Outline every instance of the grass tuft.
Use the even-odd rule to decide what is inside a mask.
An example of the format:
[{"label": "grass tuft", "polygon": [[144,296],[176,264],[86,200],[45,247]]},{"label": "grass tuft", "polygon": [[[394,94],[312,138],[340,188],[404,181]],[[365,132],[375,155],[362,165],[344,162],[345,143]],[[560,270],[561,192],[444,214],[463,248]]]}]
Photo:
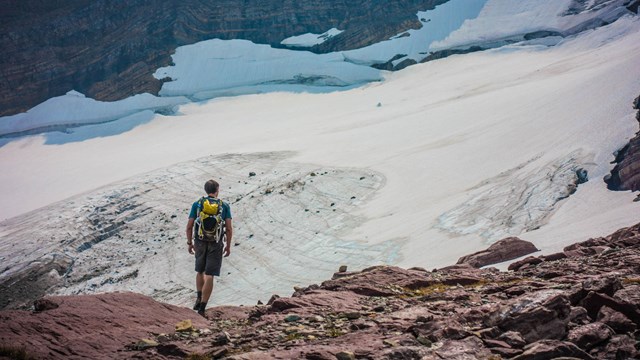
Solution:
[{"label": "grass tuft", "polygon": [[35,360],[36,358],[28,354],[24,347],[15,347],[4,345],[0,345],[0,357],[5,357],[14,360]]}]

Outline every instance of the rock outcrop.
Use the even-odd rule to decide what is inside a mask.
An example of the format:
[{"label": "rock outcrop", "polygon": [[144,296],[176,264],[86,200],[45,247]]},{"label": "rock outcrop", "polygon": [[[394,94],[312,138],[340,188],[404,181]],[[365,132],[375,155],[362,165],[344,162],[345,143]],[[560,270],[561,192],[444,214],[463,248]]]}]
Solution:
[{"label": "rock outcrop", "polygon": [[468,264],[473,267],[477,268],[510,260],[539,251],[534,244],[520,239],[516,237],[509,237],[498,241],[493,244],[487,249],[468,255],[461,257],[456,264]]},{"label": "rock outcrop", "polygon": [[0,358],[12,349],[17,352],[22,351],[38,359],[56,359],[79,358],[104,359],[129,358],[131,354],[123,353],[128,347],[139,349],[150,347],[156,341],[150,339],[161,333],[175,333],[176,324],[186,320],[195,327],[204,328],[210,325],[207,321],[189,309],[157,302],[149,297],[133,293],[110,293],[98,295],[52,297],[37,301],[33,312],[18,310],[8,310],[0,312]]},{"label": "rock outcrop", "polygon": [[151,76],[156,69],[170,64],[175,47],[213,38],[228,39],[245,39],[260,43],[278,46],[287,37],[307,33],[322,33],[334,27],[345,32],[309,50],[324,52],[362,47],[388,38],[402,31],[422,26],[416,16],[416,12],[431,9],[448,0],[358,1],[243,1],[205,1],[195,0],[177,1],[163,0],[159,1],[133,0],[125,4],[103,0],[96,1],[80,0],[48,2],[36,0],[10,0],[3,3],[3,10],[0,16],[0,46],[4,55],[0,60],[0,116],[22,112],[50,98],[75,90],[98,100],[111,101],[146,92],[157,94],[163,82]]},{"label": "rock outcrop", "polygon": [[[638,328],[640,321],[640,224],[619,231],[607,237],[593,239],[568,247],[562,255],[539,256],[509,272],[500,272],[495,269],[477,269],[465,264],[432,271],[416,268],[407,270],[389,266],[376,266],[357,272],[337,272],[331,280],[296,290],[290,298],[273,296],[268,304],[250,307],[226,306],[207,309],[207,319],[195,319],[192,311],[154,302],[148,298],[131,294],[111,294],[77,297],[47,298],[36,303],[36,312],[16,311],[1,311],[0,343],[3,351],[21,343],[26,354],[50,358],[66,357],[163,359],[198,358],[261,359],[267,358],[320,359],[549,359],[562,357],[584,359],[638,359]],[[192,323],[182,322],[176,327],[177,321],[191,319]]]},{"label": "rock outcrop", "polygon": [[[625,147],[618,151],[614,160],[615,166],[612,170],[610,175],[605,178],[609,189],[614,190],[627,190],[636,191],[640,190],[640,131],[638,131]],[[640,96],[634,100],[633,106],[637,111],[636,118],[640,124]],[[640,194],[638,198],[640,199]]]}]

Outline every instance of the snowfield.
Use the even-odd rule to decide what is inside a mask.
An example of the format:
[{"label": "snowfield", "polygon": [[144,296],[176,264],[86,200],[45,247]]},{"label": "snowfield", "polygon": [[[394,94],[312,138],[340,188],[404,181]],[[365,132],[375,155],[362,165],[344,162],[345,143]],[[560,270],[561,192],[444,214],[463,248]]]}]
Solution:
[{"label": "snowfield", "polygon": [[304,34],[287,38],[281,41],[281,44],[294,47],[311,47],[315,45],[321,44],[333,37],[338,35],[344,31],[336,28],[333,28],[321,34],[317,34],[309,33]]},{"label": "snowfield", "polygon": [[[483,249],[499,238],[515,235],[535,243],[544,253],[552,253],[573,242],[605,234],[638,222],[640,204],[630,192],[608,192],[602,179],[612,167],[613,154],[639,129],[631,103],[640,93],[640,18],[626,15],[614,23],[559,40],[556,46],[521,44],[419,64],[395,73],[383,73],[384,80],[337,93],[277,92],[220,98],[180,106],[174,117],[157,114],[118,136],[98,137],[58,134],[50,146],[52,133],[20,138],[0,147],[0,217],[9,219],[0,223],[0,261],[8,267],[0,277],[9,276],[55,252],[74,260],[74,272],[64,275],[67,286],[60,294],[132,289],[174,303],[189,304],[193,289],[193,260],[186,252],[184,230],[188,210],[207,178],[220,178],[222,198],[231,203],[237,233],[231,255],[223,264],[223,276],[217,281],[212,303],[255,303],[277,293],[288,295],[293,287],[325,279],[343,263],[354,269],[381,263],[430,269],[452,264],[461,256]],[[172,74],[180,78],[166,95],[184,95],[199,87],[198,80]],[[589,181],[575,187],[575,172],[587,169]],[[48,221],[44,231],[31,227],[43,215]],[[104,217],[114,228],[98,229]],[[101,124],[93,130],[107,132],[111,124]]]}]

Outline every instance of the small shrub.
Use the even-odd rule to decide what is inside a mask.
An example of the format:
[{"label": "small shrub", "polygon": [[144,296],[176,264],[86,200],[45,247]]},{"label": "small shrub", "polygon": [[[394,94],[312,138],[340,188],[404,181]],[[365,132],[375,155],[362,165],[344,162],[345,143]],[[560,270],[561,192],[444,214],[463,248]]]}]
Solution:
[{"label": "small shrub", "polygon": [[191,353],[184,359],[189,360],[212,360],[211,356],[207,354]]},{"label": "small shrub", "polygon": [[0,345],[0,357],[6,357],[13,360],[35,360],[36,358],[28,354],[24,347],[15,347],[4,345]]}]

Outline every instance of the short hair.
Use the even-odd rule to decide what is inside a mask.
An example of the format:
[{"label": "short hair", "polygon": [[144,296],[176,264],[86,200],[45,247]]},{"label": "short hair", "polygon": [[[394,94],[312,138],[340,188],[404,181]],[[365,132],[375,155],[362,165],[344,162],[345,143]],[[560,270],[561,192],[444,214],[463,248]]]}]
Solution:
[{"label": "short hair", "polygon": [[208,180],[204,185],[204,189],[207,195],[208,194],[213,194],[217,192],[219,188],[219,184],[214,180]]}]

